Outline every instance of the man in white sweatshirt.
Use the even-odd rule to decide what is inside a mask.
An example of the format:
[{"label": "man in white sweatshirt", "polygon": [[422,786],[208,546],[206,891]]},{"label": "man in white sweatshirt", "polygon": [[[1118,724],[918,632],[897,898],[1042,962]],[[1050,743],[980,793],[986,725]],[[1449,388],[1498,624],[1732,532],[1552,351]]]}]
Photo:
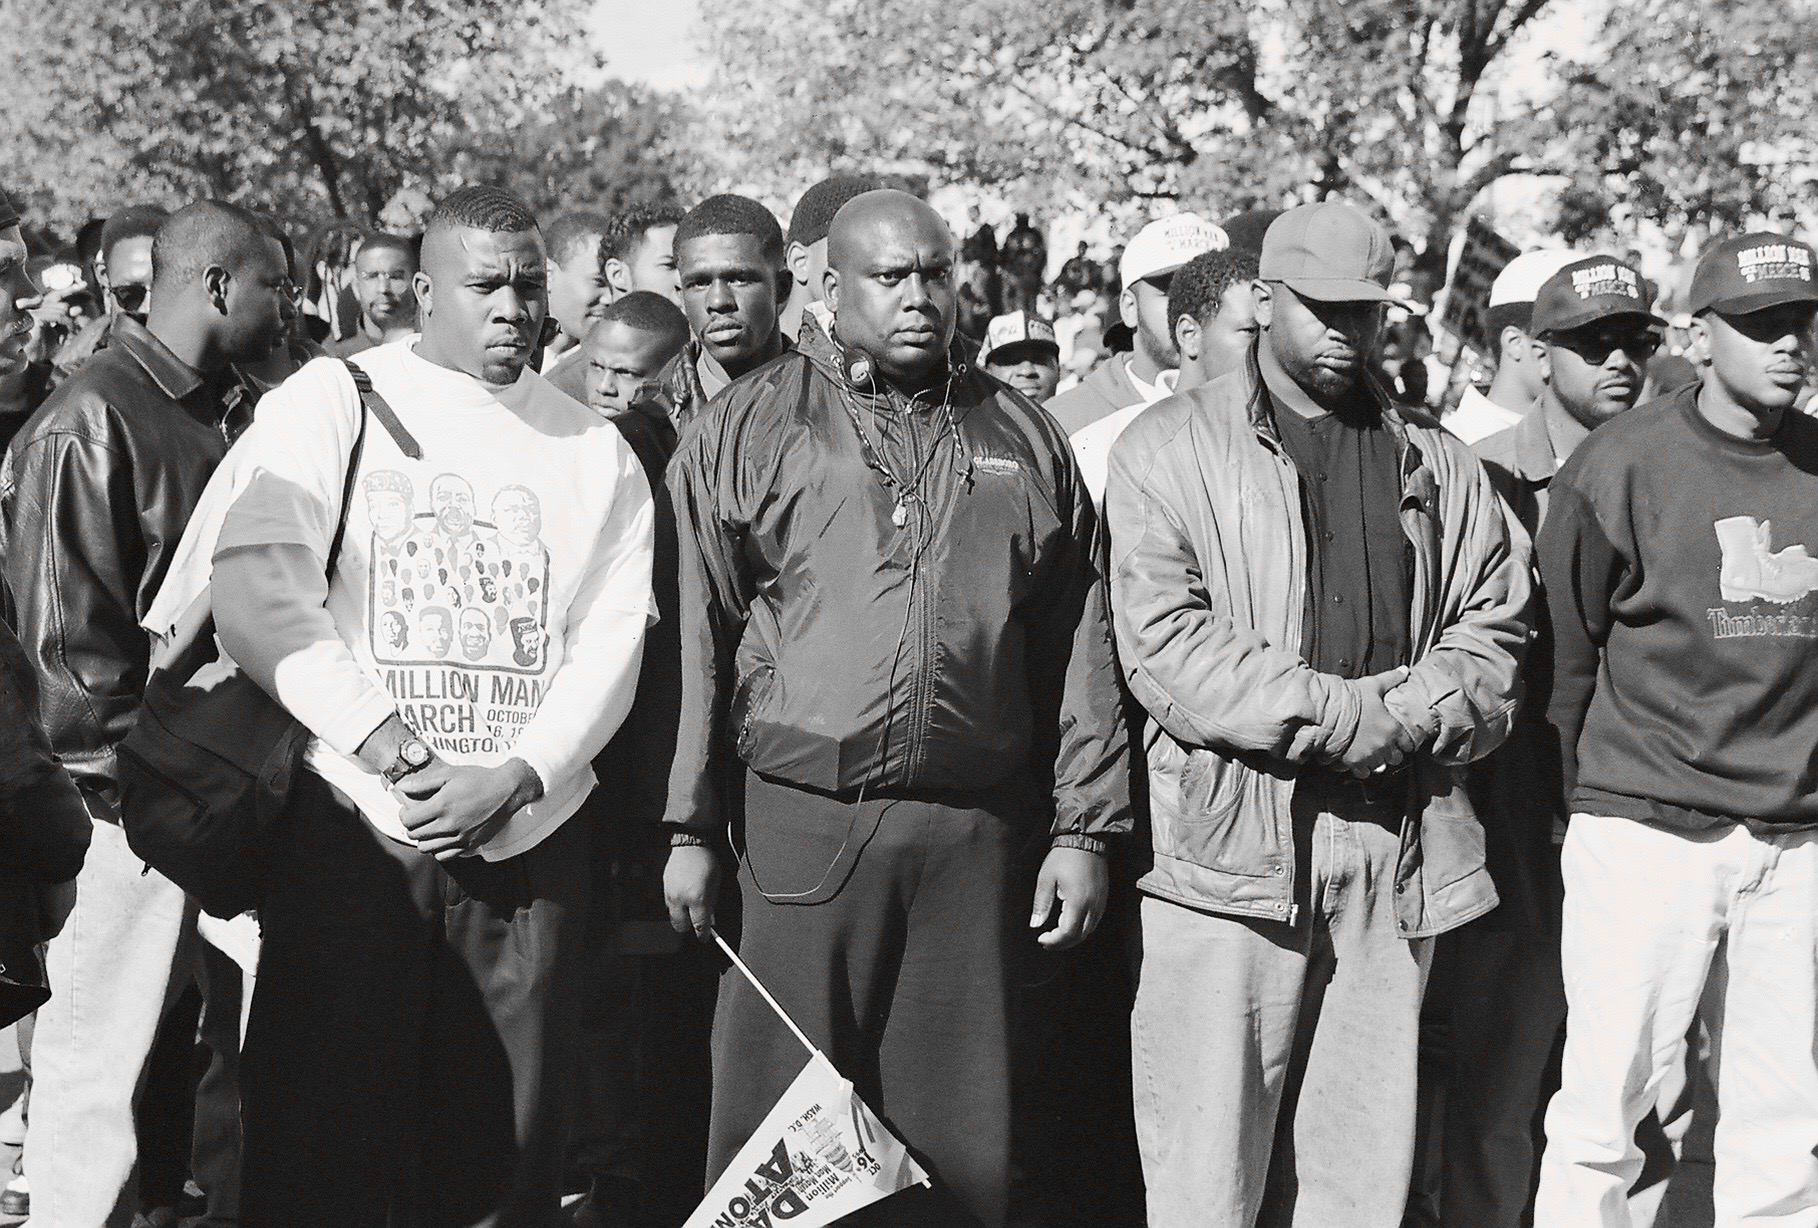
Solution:
[{"label": "man in white sweatshirt", "polygon": [[314,734],[276,847],[260,915],[264,940],[243,1068],[245,1151],[243,1216],[260,1225],[403,1223],[542,1227],[557,1215],[566,1087],[573,1084],[579,944],[589,889],[588,838],[570,819],[596,781],[589,765],[625,717],[635,689],[651,598],[652,498],[639,462],[613,426],[527,370],[547,309],[545,254],[536,223],[522,203],[498,189],[467,187],[446,198],[430,217],[416,283],[423,335],[364,352],[358,361],[405,429],[401,439],[374,417],[365,428],[335,571],[323,574],[361,421],[361,398],[342,364],[317,360],[266,397],[247,436],[214,553],[213,604],[222,647]]}]

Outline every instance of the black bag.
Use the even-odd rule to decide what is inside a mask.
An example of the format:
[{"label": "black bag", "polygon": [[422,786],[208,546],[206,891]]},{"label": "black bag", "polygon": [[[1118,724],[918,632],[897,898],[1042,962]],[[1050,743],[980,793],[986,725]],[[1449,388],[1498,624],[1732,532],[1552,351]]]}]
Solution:
[{"label": "black bag", "polygon": [[[150,867],[170,878],[214,917],[231,918],[258,906],[267,878],[266,860],[308,740],[308,732],[252,679],[217,654],[214,622],[205,602],[200,601],[151,670],[136,725],[117,749],[122,825],[130,848]],[[362,397],[361,419],[344,480],[339,518],[325,567],[332,583],[370,419],[376,416],[406,456],[420,460],[422,450],[358,367],[347,364]]]}]

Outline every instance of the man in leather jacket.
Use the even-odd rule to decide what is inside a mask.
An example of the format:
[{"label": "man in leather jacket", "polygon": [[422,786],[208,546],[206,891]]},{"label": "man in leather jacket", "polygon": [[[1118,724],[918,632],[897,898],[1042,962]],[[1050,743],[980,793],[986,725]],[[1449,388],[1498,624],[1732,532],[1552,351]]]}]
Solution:
[{"label": "man in leather jacket", "polygon": [[53,998],[40,1014],[34,1057],[36,1083],[25,1159],[36,1220],[79,1228],[129,1223],[136,1150],[132,1110],[138,1081],[167,1003],[183,985],[195,914],[176,885],[143,867],[127,847],[119,822],[114,751],[133,723],[147,674],[151,644],[140,626],[203,486],[226,450],[223,400],[233,363],[262,360],[282,339],[292,308],[282,247],[249,212],[222,203],[201,201],[170,217],[154,240],[152,309],[147,323],[117,318],[110,344],[62,384],[12,444],[0,476],[0,566],[18,604],[19,638],[40,682],[42,719],[53,750],[74,778],[97,825],[70,920],[49,947],[47,963]]}]

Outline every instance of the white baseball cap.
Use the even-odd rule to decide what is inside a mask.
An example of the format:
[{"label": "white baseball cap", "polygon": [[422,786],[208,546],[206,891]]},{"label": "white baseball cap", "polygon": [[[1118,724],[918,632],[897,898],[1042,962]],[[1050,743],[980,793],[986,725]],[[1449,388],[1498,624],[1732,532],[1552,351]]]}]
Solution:
[{"label": "white baseball cap", "polygon": [[1228,249],[1230,240],[1222,228],[1194,213],[1180,213],[1150,222],[1135,235],[1126,247],[1119,265],[1121,285],[1128,287],[1138,281],[1172,273],[1203,253]]},{"label": "white baseball cap", "polygon": [[1564,267],[1583,258],[1581,253],[1556,249],[1545,249],[1526,252],[1516,257],[1501,271],[1492,284],[1487,305],[1491,308],[1512,304],[1532,304],[1543,284]]}]

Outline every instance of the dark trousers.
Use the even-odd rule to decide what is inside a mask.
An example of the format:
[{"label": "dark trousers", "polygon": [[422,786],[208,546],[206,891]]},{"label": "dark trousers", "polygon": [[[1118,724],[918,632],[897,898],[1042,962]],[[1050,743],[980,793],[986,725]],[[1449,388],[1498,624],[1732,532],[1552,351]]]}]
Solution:
[{"label": "dark trousers", "polygon": [[580,943],[589,887],[588,841],[580,824],[566,824],[534,848],[504,862],[458,859],[445,865],[380,835],[340,793],[306,773],[297,786],[261,916],[264,938],[242,1067],[245,1148],[241,1221],[255,1228],[545,1228],[558,1222],[560,1172],[574,1064]]},{"label": "dark trousers", "polygon": [[[747,856],[741,870],[742,916],[741,956],[792,1016],[931,1173],[934,1187],[896,1194],[846,1222],[952,1228],[1002,1225],[1008,1198],[1010,1095],[1008,984],[1013,936],[1027,921],[1030,899],[1022,852],[1032,837],[1026,786],[948,804],[923,800],[868,801],[854,805],[751,777],[745,796]],[[736,971],[723,976],[714,1036],[714,1087],[708,1178],[716,1178],[805,1065],[808,1053]],[[761,892],[803,894],[804,902],[772,903]]]},{"label": "dark trousers", "polygon": [[210,1056],[196,1088],[191,1173],[207,1197],[207,1213],[199,1228],[231,1228],[239,1223],[240,1177],[240,1022],[244,975],[232,958],[207,941],[198,944],[203,998],[200,1033]]}]

